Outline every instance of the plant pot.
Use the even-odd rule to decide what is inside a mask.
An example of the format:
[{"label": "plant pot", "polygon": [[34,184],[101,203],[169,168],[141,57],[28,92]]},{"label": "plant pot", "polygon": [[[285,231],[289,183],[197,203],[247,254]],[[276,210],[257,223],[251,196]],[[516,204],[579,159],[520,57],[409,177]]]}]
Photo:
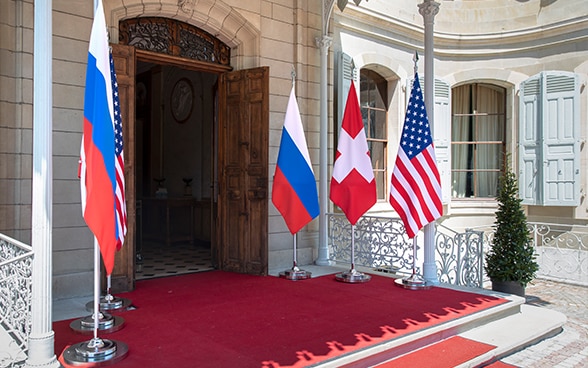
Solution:
[{"label": "plant pot", "polygon": [[525,288],[520,282],[516,281],[496,281],[492,280],[492,290],[509,294],[513,294],[518,296],[525,297]]}]

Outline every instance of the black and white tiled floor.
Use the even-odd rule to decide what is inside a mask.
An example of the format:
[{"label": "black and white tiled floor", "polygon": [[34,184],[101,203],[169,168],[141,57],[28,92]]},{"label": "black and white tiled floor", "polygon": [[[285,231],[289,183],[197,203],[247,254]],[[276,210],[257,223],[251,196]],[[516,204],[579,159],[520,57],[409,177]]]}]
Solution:
[{"label": "black and white tiled floor", "polygon": [[192,273],[212,270],[214,269],[212,261],[210,243],[198,244],[196,241],[194,244],[184,243],[175,243],[168,246],[164,244],[158,244],[150,242],[145,242],[140,250],[141,259],[137,259],[135,278],[138,280]]}]

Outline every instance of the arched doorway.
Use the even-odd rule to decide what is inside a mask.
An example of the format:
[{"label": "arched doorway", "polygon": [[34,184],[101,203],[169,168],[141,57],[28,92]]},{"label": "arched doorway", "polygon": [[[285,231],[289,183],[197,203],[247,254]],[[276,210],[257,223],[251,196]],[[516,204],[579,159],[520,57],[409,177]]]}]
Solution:
[{"label": "arched doorway", "polygon": [[[112,278],[112,290],[133,290],[136,278],[170,275],[216,268],[239,272],[267,274],[267,193],[269,108],[268,97],[268,68],[260,68],[232,72],[228,64],[230,53],[229,48],[209,34],[185,23],[163,18],[137,18],[119,22],[119,44],[113,47],[123,114],[129,117],[125,132],[125,151],[129,229],[126,246],[118,253]],[[161,263],[158,270],[145,268],[145,256],[148,251]],[[173,260],[172,253],[179,254],[178,264]],[[197,254],[184,252],[195,249]]]}]

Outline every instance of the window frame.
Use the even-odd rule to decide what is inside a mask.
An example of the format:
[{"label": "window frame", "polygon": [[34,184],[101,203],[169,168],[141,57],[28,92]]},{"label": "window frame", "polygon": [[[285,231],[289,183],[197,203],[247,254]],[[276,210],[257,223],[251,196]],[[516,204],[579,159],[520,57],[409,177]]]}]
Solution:
[{"label": "window frame", "polygon": [[[495,198],[497,193],[490,196],[480,196],[478,182],[479,174],[483,173],[494,172],[499,176],[505,170],[505,161],[507,144],[506,139],[507,125],[507,97],[508,93],[507,89],[499,85],[486,82],[474,82],[461,84],[452,88],[451,115],[451,143],[452,159],[455,155],[453,148],[456,146],[471,146],[473,151],[472,161],[474,164],[473,168],[455,168],[452,160],[450,169],[451,185],[451,200],[477,201],[491,199]],[[502,93],[502,111],[498,112],[479,112],[478,103],[479,90],[481,86],[498,91]],[[502,121],[502,140],[479,140],[479,133],[481,125],[479,120],[490,116],[497,116],[498,122]],[[495,168],[486,169],[476,167],[476,158],[478,154],[478,146],[489,145],[499,146],[498,150],[500,156],[496,163]],[[454,138],[453,131],[455,128],[455,118],[471,117],[473,120],[473,139],[459,141]],[[471,108],[471,112],[465,113],[454,113],[454,107],[455,89],[465,87],[469,85],[471,98],[470,104]],[[455,196],[454,183],[454,173],[472,173],[472,195],[466,196]]]}]

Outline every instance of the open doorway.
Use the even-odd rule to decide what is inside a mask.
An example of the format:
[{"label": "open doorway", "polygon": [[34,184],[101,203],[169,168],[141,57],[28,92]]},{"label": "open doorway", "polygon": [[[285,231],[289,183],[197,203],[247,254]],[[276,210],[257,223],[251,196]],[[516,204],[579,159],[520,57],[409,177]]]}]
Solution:
[{"label": "open doorway", "polygon": [[135,80],[135,153],[137,234],[135,280],[211,270],[216,267],[212,254],[215,176],[215,140],[217,74],[183,69],[176,66],[137,60]]}]

